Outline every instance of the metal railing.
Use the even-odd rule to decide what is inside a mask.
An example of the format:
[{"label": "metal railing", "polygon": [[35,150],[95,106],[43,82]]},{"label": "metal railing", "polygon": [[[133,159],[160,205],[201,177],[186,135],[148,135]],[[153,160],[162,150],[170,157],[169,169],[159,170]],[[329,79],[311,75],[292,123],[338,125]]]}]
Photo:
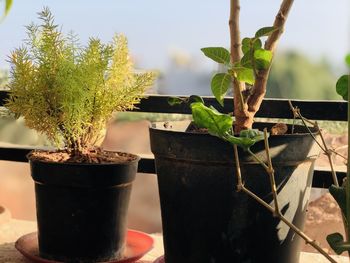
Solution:
[{"label": "metal railing", "polygon": [[[347,121],[347,103],[342,101],[316,101],[298,100],[276,99],[265,99],[262,104],[260,110],[255,117],[268,118],[272,118],[293,119],[293,114],[290,108],[289,101],[291,101],[294,107],[298,107],[305,118],[312,120],[343,121]],[[168,100],[169,96],[153,95],[146,99],[142,99],[135,112],[156,113],[167,113],[190,114],[190,108],[184,104],[172,106],[168,105]],[[27,162],[26,155],[33,149],[18,147],[14,148],[4,147],[0,147],[0,160],[23,162]],[[330,171],[320,170],[316,169],[314,174],[313,187],[328,188],[332,183],[332,179]],[[204,97],[204,101],[209,104],[224,112],[233,112],[233,105],[232,98],[226,98],[224,102],[224,107],[221,107],[213,97]],[[141,158],[139,165],[138,172],[143,173],[155,173],[154,158]],[[5,100],[8,96],[7,91],[0,91],[0,107],[4,104]],[[338,180],[341,181],[345,176],[345,172],[337,172]]]}]

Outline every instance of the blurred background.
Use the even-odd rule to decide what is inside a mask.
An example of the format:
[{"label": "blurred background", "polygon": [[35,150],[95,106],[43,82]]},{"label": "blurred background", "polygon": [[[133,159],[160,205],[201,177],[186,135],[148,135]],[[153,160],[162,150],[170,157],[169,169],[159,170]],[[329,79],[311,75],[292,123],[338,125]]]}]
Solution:
[{"label": "blurred background", "polygon": [[[25,26],[33,22],[38,23],[37,14],[44,6],[48,6],[54,14],[57,24],[62,25],[62,32],[72,31],[80,36],[82,44],[87,43],[88,38],[92,36],[101,38],[105,42],[110,41],[116,32],[123,33],[128,37],[130,49],[137,67],[145,69],[153,69],[161,72],[156,91],[162,94],[189,94],[210,95],[210,79],[214,71],[218,69],[217,65],[202,55],[200,48],[210,46],[229,46],[228,18],[230,1],[224,0],[215,1],[211,0],[172,1],[152,0],[145,1],[129,0],[109,1],[105,0],[95,1],[86,1],[82,0],[68,1],[39,0],[33,1],[15,0],[10,13],[0,26],[0,86],[5,82],[9,67],[6,58],[14,48],[20,46],[26,37]],[[269,84],[268,96],[308,99],[337,99],[333,87],[336,74],[343,66],[344,57],[349,48],[350,31],[349,26],[350,2],[346,0],[310,0],[306,1],[295,1],[287,22],[286,28],[279,45]],[[272,25],[281,0],[262,1],[258,0],[250,0],[241,2],[241,37],[253,36],[257,29]]]},{"label": "blurred background", "polygon": [[[193,94],[210,95],[210,77],[219,69],[217,65],[203,55],[200,50],[202,47],[215,46],[229,47],[229,34],[228,21],[230,0],[179,0],[175,1],[153,0],[142,1],[132,0],[109,1],[105,0],[93,1],[80,0],[70,1],[37,0],[33,1],[14,0],[10,13],[0,24],[0,88],[4,89],[8,80],[10,67],[7,61],[7,57],[13,49],[20,46],[26,37],[25,26],[33,22],[38,23],[37,14],[45,6],[49,7],[65,33],[72,31],[79,35],[82,45],[86,44],[89,37],[99,37],[104,42],[109,42],[115,33],[124,33],[128,38],[130,51],[137,68],[159,71],[159,79],[149,93],[187,95]],[[295,2],[290,14],[274,60],[268,86],[267,97],[280,98],[328,100],[341,99],[336,94],[334,87],[337,77],[345,72],[344,56],[350,51],[350,0],[308,0]],[[0,204],[8,207],[16,219],[35,220],[35,203],[33,193],[33,184],[30,178],[28,164],[0,161]],[[144,115],[129,113],[117,114],[117,119],[110,123],[103,145],[107,149],[128,151],[140,154],[151,154],[149,147],[148,130],[149,121],[157,120],[189,118],[182,116]],[[131,202],[129,221],[130,227],[149,232],[160,232],[161,228],[157,184],[155,175],[140,175],[135,183]],[[253,36],[258,28],[272,25],[281,0],[250,0],[241,2],[241,38]],[[3,116],[0,120],[0,146],[38,146],[47,144],[45,138],[24,127],[22,119],[14,120]],[[346,127],[343,123],[324,123],[328,142],[335,148],[347,144]],[[339,167],[345,165],[339,160]],[[321,160],[320,165],[328,165]],[[314,199],[320,198],[317,194]],[[330,215],[336,212],[330,211]]]}]

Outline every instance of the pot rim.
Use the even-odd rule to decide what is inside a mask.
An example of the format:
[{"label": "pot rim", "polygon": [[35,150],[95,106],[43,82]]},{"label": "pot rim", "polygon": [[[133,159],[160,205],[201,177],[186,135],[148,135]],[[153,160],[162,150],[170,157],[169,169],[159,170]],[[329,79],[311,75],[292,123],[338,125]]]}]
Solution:
[{"label": "pot rim", "polygon": [[[158,122],[153,122],[149,125],[149,129],[154,131],[165,132],[170,132],[174,134],[183,134],[194,135],[203,136],[203,137],[207,136],[214,137],[208,133],[203,133],[189,132],[184,129],[184,125],[179,125],[180,123],[184,123],[188,121],[188,120],[184,121]],[[277,138],[281,138],[285,137],[290,138],[301,137],[306,135],[310,136],[310,133],[306,131],[305,133],[295,133],[291,134],[291,133],[280,135],[270,135],[270,137]],[[312,133],[312,135],[316,136],[320,130],[316,127],[308,127]],[[255,122],[253,125],[257,123],[270,125],[276,124],[276,122]],[[295,124],[294,127],[297,127],[305,129],[304,125]],[[292,124],[285,124],[288,126],[292,126]],[[166,123],[170,125],[170,126],[164,124]],[[190,124],[191,122],[192,121],[187,122]],[[174,126],[172,125],[170,124],[174,124]],[[186,127],[187,129],[187,124]]]}]

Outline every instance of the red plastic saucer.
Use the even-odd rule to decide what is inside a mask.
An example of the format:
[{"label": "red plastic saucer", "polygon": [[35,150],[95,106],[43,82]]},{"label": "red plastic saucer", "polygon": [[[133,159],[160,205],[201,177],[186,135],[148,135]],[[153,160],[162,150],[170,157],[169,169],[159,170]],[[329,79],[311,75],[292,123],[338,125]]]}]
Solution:
[{"label": "red plastic saucer", "polygon": [[161,256],[157,258],[153,263],[165,263],[164,258],[164,256]]},{"label": "red plastic saucer", "polygon": [[[125,253],[123,258],[119,260],[113,260],[103,263],[129,263],[134,262],[141,258],[148,252],[153,248],[154,241],[153,238],[145,233],[133,230],[128,230],[126,238],[126,246]],[[62,262],[54,261],[42,258],[39,255],[38,245],[37,232],[34,232],[23,236],[18,239],[15,244],[15,248],[25,257],[33,262],[40,263],[60,263]]]}]

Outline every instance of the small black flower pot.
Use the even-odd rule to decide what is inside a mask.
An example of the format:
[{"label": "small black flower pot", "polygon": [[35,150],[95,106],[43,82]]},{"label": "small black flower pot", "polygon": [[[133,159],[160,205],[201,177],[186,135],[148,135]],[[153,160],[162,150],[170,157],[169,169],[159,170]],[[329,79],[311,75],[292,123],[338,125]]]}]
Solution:
[{"label": "small black flower pot", "polygon": [[104,261],[121,258],[123,256],[126,231],[126,219],[132,184],[136,173],[139,158],[135,156],[134,160],[124,164],[86,164],[45,162],[33,159],[29,156],[32,177],[35,181],[35,185],[39,248],[40,256],[47,259],[66,262],[89,262]]}]

